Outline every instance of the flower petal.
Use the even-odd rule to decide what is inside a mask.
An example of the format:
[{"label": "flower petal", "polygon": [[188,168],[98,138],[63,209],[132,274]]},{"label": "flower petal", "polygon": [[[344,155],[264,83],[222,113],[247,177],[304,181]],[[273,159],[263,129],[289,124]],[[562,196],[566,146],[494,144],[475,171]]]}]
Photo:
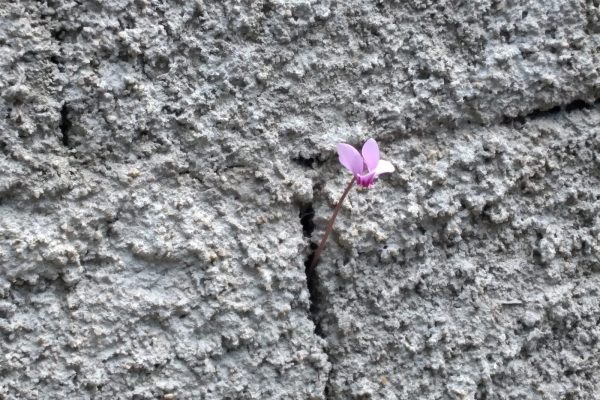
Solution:
[{"label": "flower petal", "polygon": [[359,186],[363,187],[368,188],[372,186],[376,177],[375,172],[376,171],[372,171],[364,175],[359,175],[356,177],[356,181]]},{"label": "flower petal", "polygon": [[373,138],[369,138],[364,144],[362,148],[362,156],[367,167],[369,171],[374,171],[379,163],[380,154],[378,146],[376,142]]},{"label": "flower petal", "polygon": [[380,160],[375,170],[375,176],[379,176],[381,174],[386,173],[390,173],[395,171],[395,167],[393,166],[391,162],[384,160]]},{"label": "flower petal", "polygon": [[340,163],[356,175],[361,174],[363,171],[364,163],[363,158],[360,154],[354,147],[344,143],[338,143],[337,148]]}]

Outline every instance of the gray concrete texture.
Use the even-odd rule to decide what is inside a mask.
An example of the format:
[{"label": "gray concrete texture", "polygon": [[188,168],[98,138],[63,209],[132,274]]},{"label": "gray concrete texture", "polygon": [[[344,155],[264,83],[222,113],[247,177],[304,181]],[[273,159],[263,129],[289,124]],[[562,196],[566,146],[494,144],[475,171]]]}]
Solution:
[{"label": "gray concrete texture", "polygon": [[[0,399],[561,399],[600,399],[600,81],[600,6],[597,0],[516,1],[512,0],[194,0],[80,0],[0,1]],[[304,266],[350,176],[337,162],[335,143],[361,144],[367,137],[377,138],[384,156],[398,169],[367,190],[353,190],[344,204],[319,266],[313,271]]]}]

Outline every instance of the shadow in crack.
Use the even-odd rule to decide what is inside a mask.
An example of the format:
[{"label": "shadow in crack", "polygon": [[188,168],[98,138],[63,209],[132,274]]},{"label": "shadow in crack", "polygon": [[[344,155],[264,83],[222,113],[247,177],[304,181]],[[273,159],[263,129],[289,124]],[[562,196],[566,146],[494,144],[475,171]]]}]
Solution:
[{"label": "shadow in crack", "polygon": [[[319,289],[320,285],[319,277],[316,268],[311,266],[317,245],[311,241],[309,247],[310,251],[304,263],[305,267],[305,271],[310,303],[310,317],[315,327],[315,333],[321,337],[325,337],[321,328],[320,319],[322,296]],[[299,215],[300,220],[304,237],[310,239],[315,228],[314,219],[315,213],[314,208],[312,203],[309,203],[301,205]]]}]

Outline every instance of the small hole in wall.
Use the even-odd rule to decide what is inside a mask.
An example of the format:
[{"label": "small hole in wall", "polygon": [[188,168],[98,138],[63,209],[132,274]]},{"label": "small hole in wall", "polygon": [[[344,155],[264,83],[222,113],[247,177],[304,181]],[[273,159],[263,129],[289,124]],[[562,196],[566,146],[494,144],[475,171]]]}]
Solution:
[{"label": "small hole in wall", "polygon": [[273,6],[269,1],[265,1],[263,4],[262,9],[263,14],[267,14],[273,11]]},{"label": "small hole in wall", "polygon": [[158,74],[162,74],[167,73],[170,69],[170,61],[168,57],[164,55],[159,55],[153,60],[154,62],[154,68],[157,72]]},{"label": "small hole in wall", "polygon": [[294,157],[293,161],[298,164],[304,167],[311,168],[313,168],[314,158],[306,158],[299,156],[295,158]]},{"label": "small hole in wall", "polygon": [[324,163],[324,160],[320,160],[318,155],[317,155],[313,157],[305,157],[301,155],[299,155],[291,159],[293,162],[303,167],[312,169],[321,165]]},{"label": "small hole in wall", "polygon": [[60,120],[59,128],[61,132],[61,140],[62,144],[66,147],[70,147],[70,137],[69,135],[72,124],[69,117],[69,108],[67,103],[64,103],[61,108],[60,115],[61,119]]}]

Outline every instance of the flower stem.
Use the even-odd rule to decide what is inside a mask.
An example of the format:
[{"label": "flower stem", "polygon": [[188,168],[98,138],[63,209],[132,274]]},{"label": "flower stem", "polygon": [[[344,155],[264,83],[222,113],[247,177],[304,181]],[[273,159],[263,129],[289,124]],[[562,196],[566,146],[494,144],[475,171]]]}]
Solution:
[{"label": "flower stem", "polygon": [[329,220],[323,237],[318,247],[315,252],[310,265],[311,270],[315,268],[318,262],[321,253],[325,246],[327,240],[329,236],[332,231],[335,220],[343,202],[354,184],[356,179],[354,176],[348,184],[341,197],[336,205],[333,213]]}]

